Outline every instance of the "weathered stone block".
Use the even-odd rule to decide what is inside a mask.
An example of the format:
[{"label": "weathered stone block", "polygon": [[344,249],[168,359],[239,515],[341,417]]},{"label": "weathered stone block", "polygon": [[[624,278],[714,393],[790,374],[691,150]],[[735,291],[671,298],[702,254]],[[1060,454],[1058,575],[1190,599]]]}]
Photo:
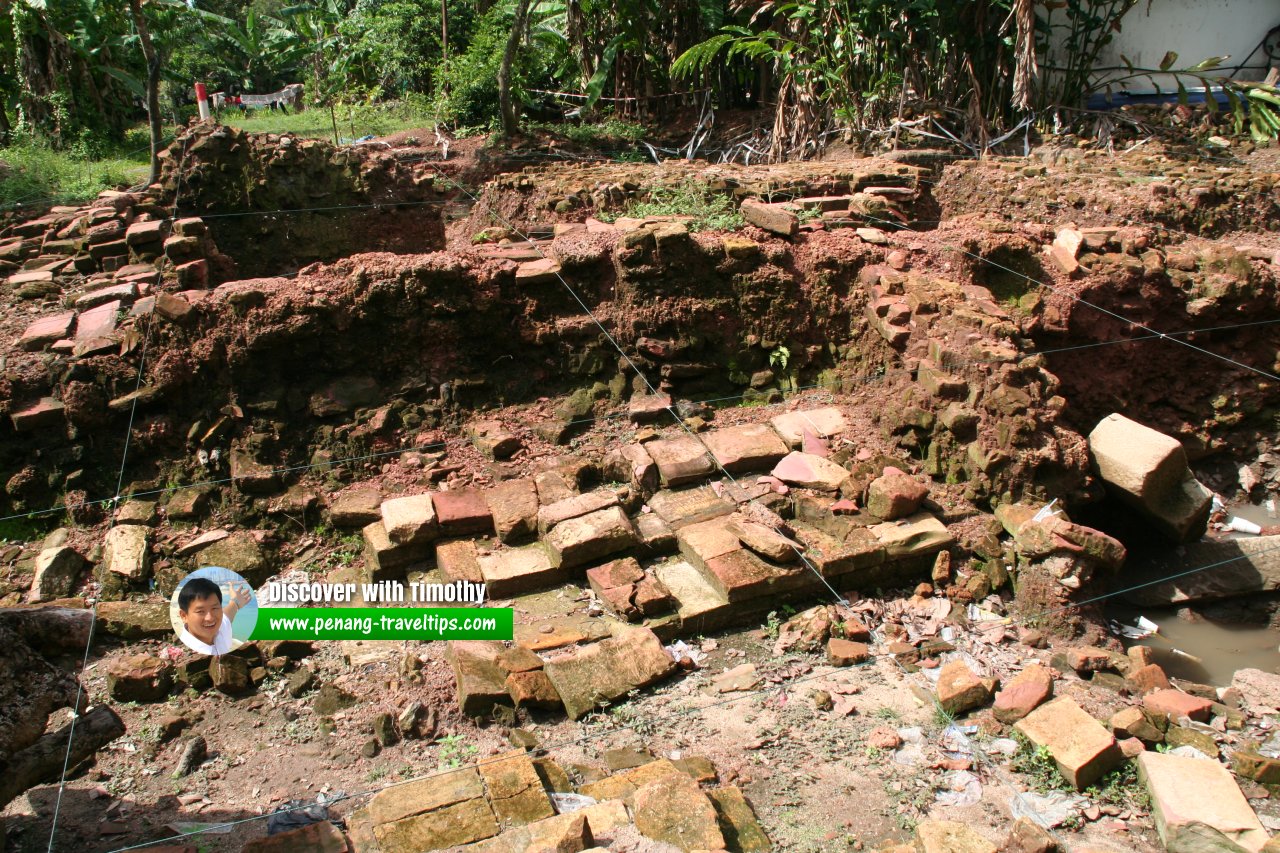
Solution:
[{"label": "weathered stone block", "polygon": [[734,474],[745,472],[769,470],[788,453],[788,448],[776,432],[766,425],[748,424],[714,430],[705,434],[702,439],[723,469]]},{"label": "weathered stone block", "polygon": [[681,775],[653,782],[637,790],[634,795],[634,823],[641,834],[656,841],[672,845],[683,851],[724,849],[725,841],[720,830],[716,811],[709,798],[693,780]]},{"label": "weathered stone block", "polygon": [[547,534],[544,541],[550,550],[554,564],[562,568],[576,567],[634,547],[638,542],[634,528],[623,510],[619,507],[611,507],[560,523]]},{"label": "weathered stone block", "polygon": [[563,567],[554,564],[551,554],[543,543],[536,542],[520,547],[502,549],[476,557],[482,579],[487,585],[487,592],[490,597],[507,597],[555,585],[567,579]]},{"label": "weathered stone block", "polygon": [[798,451],[793,451],[781,460],[772,470],[772,476],[793,487],[808,488],[830,492],[836,491],[850,476],[849,471],[836,463],[822,457]]},{"label": "weathered stone block", "polygon": [[479,771],[485,783],[494,814],[502,825],[522,825],[554,816],[555,811],[532,762],[523,749],[488,758],[479,763]]},{"label": "weathered stone block", "polygon": [[510,704],[511,700],[506,688],[506,673],[497,662],[505,649],[501,643],[485,641],[450,641],[448,645],[450,659],[455,677],[458,704],[464,715],[470,717],[484,716],[490,713],[497,704]]},{"label": "weathered stone block", "polygon": [[398,544],[416,544],[433,541],[437,537],[439,530],[433,500],[429,493],[385,500],[381,505],[382,523],[391,542]]},{"label": "weathered stone block", "polygon": [[545,664],[545,670],[564,703],[567,715],[577,720],[602,702],[616,699],[635,689],[645,687],[671,674],[676,668],[675,662],[666,652],[657,636],[645,628],[620,628],[615,636],[587,646],[578,648]]},{"label": "weathered stone block", "polygon": [[1191,851],[1241,849],[1248,851],[1261,851],[1268,840],[1268,834],[1228,771],[1217,762],[1145,751],[1137,759],[1139,777],[1147,788],[1158,834],[1168,851]]},{"label": "weathered stone block", "polygon": [[938,703],[948,714],[957,715],[985,705],[991,701],[995,687],[995,680],[982,678],[972,672],[964,661],[957,659],[949,662],[943,666],[939,674],[936,689]]},{"label": "weathered stone block", "polygon": [[494,529],[492,514],[483,492],[472,489],[460,489],[432,493],[431,498],[439,531],[439,535],[449,537],[492,533]]},{"label": "weathered stone block", "polygon": [[150,543],[150,530],[146,527],[128,525],[112,527],[107,533],[103,547],[103,565],[106,570],[132,581],[143,581],[149,576],[151,566]]},{"label": "weathered stone block", "polygon": [[539,506],[537,489],[534,480],[523,478],[502,482],[484,492],[491,513],[496,534],[503,543],[516,543],[536,535]]},{"label": "weathered stone block", "polygon": [[1044,704],[1016,723],[1014,727],[1037,745],[1048,749],[1059,770],[1067,781],[1082,790],[1122,762],[1123,756],[1113,736],[1071,698],[1063,697]]},{"label": "weathered stone block", "polygon": [[715,463],[706,447],[695,438],[688,436],[681,436],[676,438],[649,442],[644,447],[657,466],[662,483],[667,489],[704,480],[716,470]]},{"label": "weathered stone block", "polygon": [[1103,480],[1113,487],[1117,494],[1146,515],[1168,534],[1179,541],[1190,542],[1200,538],[1206,528],[1212,496],[1210,491],[1193,478],[1188,468],[1184,449],[1177,440],[1118,414],[1112,414],[1102,420],[1088,436],[1089,448]]},{"label": "weathered stone block", "polygon": [[1004,685],[1000,692],[996,694],[993,712],[996,719],[1005,724],[1011,724],[1023,718],[1053,696],[1053,680],[1051,672],[1045,667],[1038,664],[1031,664]]}]

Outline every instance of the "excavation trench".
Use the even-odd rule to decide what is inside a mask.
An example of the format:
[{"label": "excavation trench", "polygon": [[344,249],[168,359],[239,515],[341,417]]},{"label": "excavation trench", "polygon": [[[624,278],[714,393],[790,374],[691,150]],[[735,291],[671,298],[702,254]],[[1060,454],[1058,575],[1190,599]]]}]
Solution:
[{"label": "excavation trench", "polygon": [[[472,186],[402,152],[337,150],[320,143],[202,128],[169,150],[163,188],[21,223],[0,245],[10,284],[0,402],[0,475],[5,523],[3,603],[92,595],[111,667],[152,639],[171,641],[164,598],[200,564],[233,566],[255,585],[286,575],[324,582],[481,578],[514,607],[528,671],[487,645],[420,643],[424,655],[370,662],[367,648],[315,649],[329,680],[316,702],[363,692],[370,708],[395,691],[395,721],[407,740],[459,731],[494,734],[471,720],[575,719],[674,673],[661,644],[777,624],[782,608],[830,603],[833,590],[861,606],[894,673],[952,651],[938,630],[945,612],[964,651],[1021,657],[1020,628],[1062,632],[1073,646],[1110,642],[1107,620],[1155,619],[1162,633],[1144,640],[1171,675],[1223,685],[1240,666],[1277,667],[1274,594],[1255,588],[1216,600],[1106,599],[1147,573],[1184,570],[1195,557],[1104,485],[1086,437],[1113,412],[1177,439],[1199,480],[1242,516],[1273,495],[1280,476],[1275,386],[1251,367],[1274,373],[1279,311],[1274,234],[1210,238],[1243,221],[1216,198],[1264,216],[1277,196],[1253,176],[1204,171],[1216,192],[1196,194],[1195,167],[1159,194],[1115,186],[1082,169],[958,163],[929,170],[891,159],[760,167],[610,164],[529,169]],[[305,669],[276,646],[246,661],[243,684],[181,662],[170,674],[199,702],[255,690],[271,667],[288,673],[293,722],[313,715]],[[656,198],[691,198],[696,186],[747,223],[627,214]],[[401,497],[432,512],[418,527],[397,525],[389,504]],[[366,740],[374,720],[329,710],[325,722]],[[70,561],[71,580],[33,576],[52,551]],[[991,612],[1008,632],[995,640],[966,620]],[[633,684],[611,679],[641,661],[655,668]],[[762,533],[794,535],[806,561]],[[590,665],[593,655],[623,654],[626,666]],[[133,563],[117,543],[142,541]],[[1064,517],[1036,518],[1053,501]],[[1145,330],[1169,333],[1217,358]]]}]

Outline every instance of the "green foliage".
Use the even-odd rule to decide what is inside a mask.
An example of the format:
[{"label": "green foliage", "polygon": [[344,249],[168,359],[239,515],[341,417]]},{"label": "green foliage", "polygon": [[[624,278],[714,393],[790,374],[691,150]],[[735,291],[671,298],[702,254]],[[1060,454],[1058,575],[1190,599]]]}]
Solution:
[{"label": "green foliage", "polygon": [[648,216],[687,216],[692,218],[688,225],[690,231],[723,230],[734,230],[743,226],[743,219],[728,195],[711,191],[702,185],[689,182],[677,188],[653,188],[647,200],[630,202],[627,212],[629,216],[640,218]]},{"label": "green foliage", "polygon": [[1055,790],[1074,791],[1074,787],[1062,776],[1047,747],[1035,745],[1021,733],[1015,732],[1014,736],[1020,747],[1014,755],[1011,764],[1012,770],[1026,777],[1029,785],[1038,792],[1045,793]]},{"label": "green foliage", "polygon": [[766,623],[763,630],[766,637],[771,640],[776,640],[779,636],[782,623],[782,619],[779,615],[778,611],[771,611],[767,616]]},{"label": "green foliage", "polygon": [[85,200],[94,197],[104,189],[128,186],[145,178],[147,161],[146,151],[129,154],[103,151],[97,160],[68,151],[55,151],[40,143],[26,140],[2,150],[0,158],[7,168],[0,168],[0,205],[5,207],[48,200],[57,203]]},{"label": "green foliage", "polygon": [[451,769],[459,767],[466,763],[479,751],[475,744],[466,742],[462,734],[453,734],[442,737],[439,743],[438,756],[442,768]]},{"label": "green foliage", "polygon": [[1094,801],[1102,804],[1118,806],[1123,809],[1133,809],[1141,811],[1149,811],[1151,804],[1149,794],[1138,778],[1136,763],[1128,761],[1103,777],[1098,782],[1086,789],[1084,793]]},{"label": "green foliage", "polygon": [[789,349],[783,345],[779,345],[770,352],[769,360],[771,367],[775,367],[782,371],[786,371],[789,363],[790,355]]},{"label": "green foliage", "polygon": [[544,125],[545,129],[560,133],[570,140],[581,145],[597,149],[614,148],[637,145],[647,134],[647,128],[641,124],[611,117],[603,121],[577,125]]}]

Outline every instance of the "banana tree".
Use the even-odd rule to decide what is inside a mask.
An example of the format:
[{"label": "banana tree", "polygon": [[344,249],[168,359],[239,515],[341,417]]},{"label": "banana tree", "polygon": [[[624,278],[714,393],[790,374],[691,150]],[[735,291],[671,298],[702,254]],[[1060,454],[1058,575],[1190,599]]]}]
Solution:
[{"label": "banana tree", "polygon": [[218,45],[230,55],[230,66],[239,84],[251,91],[270,91],[279,84],[290,82],[284,78],[292,73],[308,55],[309,45],[281,19],[267,15],[260,15],[250,7],[242,25],[230,24],[219,32]]}]

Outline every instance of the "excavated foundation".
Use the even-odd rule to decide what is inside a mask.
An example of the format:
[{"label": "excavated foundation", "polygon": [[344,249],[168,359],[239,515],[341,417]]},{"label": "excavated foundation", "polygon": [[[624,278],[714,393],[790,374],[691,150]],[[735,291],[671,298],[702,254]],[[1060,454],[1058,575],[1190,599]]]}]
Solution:
[{"label": "excavated foundation", "polygon": [[[517,609],[516,645],[455,643],[447,649],[451,678],[402,728],[473,717],[509,723],[532,707],[577,718],[676,672],[663,644],[762,619],[781,607],[902,589],[1013,614],[1068,634],[1101,637],[1096,598],[1122,574],[1129,537],[1114,520],[1088,436],[1113,412],[1177,440],[1204,485],[1179,468],[1198,489],[1262,496],[1280,477],[1274,446],[1278,244],[1274,233],[1242,230],[1251,213],[1274,216],[1276,178],[1185,164],[1156,183],[1118,190],[1097,174],[1116,165],[1100,158],[1045,165],[955,164],[932,170],[888,159],[756,168],[686,165],[557,167],[498,176],[476,194],[407,156],[336,151],[321,143],[219,131],[196,130],[173,145],[161,185],[11,226],[0,240],[9,304],[0,398],[0,511],[30,545],[5,551],[4,604],[94,598],[105,634],[124,642],[171,636],[164,599],[198,565],[226,565],[258,585],[284,574],[338,582],[474,582]],[[166,684],[239,695],[294,665],[287,649],[253,649],[240,667],[132,660],[113,684],[160,667]],[[700,231],[684,216],[629,218],[626,207],[662,189],[696,185],[732,198],[748,224],[734,232]],[[879,638],[910,662],[942,648],[885,623]],[[1189,539],[1203,531],[1208,497],[1175,531]],[[1167,169],[1155,156],[1126,168]],[[446,208],[470,212],[446,227]],[[1153,527],[1141,511],[1124,523]]]}]

